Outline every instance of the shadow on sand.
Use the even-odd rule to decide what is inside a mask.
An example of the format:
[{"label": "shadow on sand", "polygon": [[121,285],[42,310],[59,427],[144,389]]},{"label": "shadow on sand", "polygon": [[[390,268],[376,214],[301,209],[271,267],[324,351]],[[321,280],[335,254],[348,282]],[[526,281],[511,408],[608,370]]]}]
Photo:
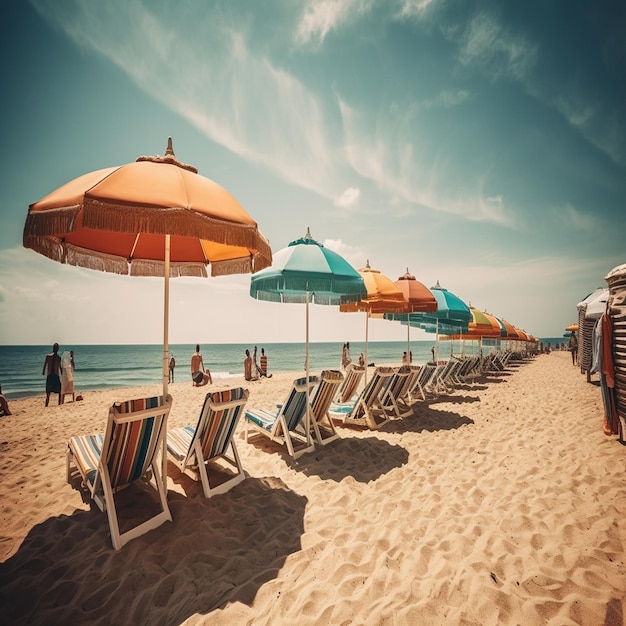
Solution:
[{"label": "shadow on sand", "polygon": [[297,462],[291,462],[292,468],[308,475],[315,475],[325,480],[332,480],[339,482],[347,476],[353,477],[356,481],[366,483],[374,480],[396,468],[403,466],[408,462],[409,454],[407,450],[401,446],[389,443],[376,437],[351,437],[348,429],[341,429],[339,438],[309,454],[300,457]]},{"label": "shadow on sand", "polygon": [[307,498],[293,492],[278,478],[249,478],[229,492],[212,498],[187,498],[170,490],[168,498],[173,520],[130,542],[119,551],[112,550],[107,517],[96,508],[51,518],[32,528],[15,555],[0,565],[0,592],[4,624],[69,623],[155,623],[178,624],[195,614],[206,614],[235,601],[251,605],[259,588],[275,577],[289,555],[300,550],[304,515]]}]

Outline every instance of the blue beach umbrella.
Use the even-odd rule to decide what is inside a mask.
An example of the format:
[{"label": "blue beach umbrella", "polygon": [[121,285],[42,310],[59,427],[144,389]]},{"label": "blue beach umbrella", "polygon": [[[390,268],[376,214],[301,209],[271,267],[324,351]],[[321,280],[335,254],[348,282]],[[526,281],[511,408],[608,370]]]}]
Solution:
[{"label": "blue beach umbrella", "polygon": [[305,368],[307,379],[309,375],[309,303],[328,305],[338,305],[358,301],[367,294],[363,279],[359,273],[340,255],[314,240],[308,228],[305,237],[293,241],[273,255],[272,265],[251,276],[250,295],[258,300],[287,303],[304,303],[306,307],[306,341]]}]

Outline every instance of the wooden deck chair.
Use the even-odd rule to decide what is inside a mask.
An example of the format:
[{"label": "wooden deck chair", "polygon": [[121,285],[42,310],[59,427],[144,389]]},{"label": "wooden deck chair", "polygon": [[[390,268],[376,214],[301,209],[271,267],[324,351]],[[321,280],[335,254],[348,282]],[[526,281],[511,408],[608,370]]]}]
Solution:
[{"label": "wooden deck chair", "polygon": [[325,445],[339,437],[334,424],[328,413],[331,404],[340,386],[345,379],[343,374],[337,370],[324,370],[320,376],[320,381],[314,392],[311,402],[311,414],[312,426],[315,438],[320,445]]},{"label": "wooden deck chair", "polygon": [[383,411],[389,419],[400,419],[412,413],[411,409],[406,406],[400,407],[400,404],[408,391],[408,385],[411,380],[410,376],[411,372],[409,364],[397,368],[389,379],[387,386],[383,389],[381,398]]},{"label": "wooden deck chair", "polygon": [[437,367],[429,362],[421,367],[419,374],[413,386],[409,392],[412,398],[416,398],[417,394],[419,393],[424,401],[426,400],[426,393],[425,388],[432,377]]},{"label": "wooden deck chair", "polygon": [[357,393],[358,387],[365,373],[365,366],[361,366],[353,363],[348,366],[344,380],[337,393],[337,396],[334,400],[338,403],[347,403],[354,399]]},{"label": "wooden deck chair", "polygon": [[416,394],[419,393],[419,388],[417,384],[423,368],[421,365],[409,365],[410,371],[406,387],[406,393],[401,399],[403,405],[407,406],[416,400]]},{"label": "wooden deck chair", "polygon": [[[109,410],[105,434],[74,436],[68,442],[66,461],[66,475],[69,483],[71,474],[70,467],[72,462],[81,475],[84,487],[88,489],[91,497],[100,509],[107,512],[113,547],[118,550],[129,541],[172,519],[166,498],[165,469],[166,460],[165,437],[168,417],[173,401],[169,394],[164,402],[162,396],[138,399],[115,403]],[[120,533],[114,495],[117,491],[142,478],[154,488],[159,496],[161,511],[154,516],[125,532]]]},{"label": "wooden deck chair", "polygon": [[[167,450],[171,459],[181,471],[196,480],[200,478],[204,494],[206,498],[226,492],[244,480],[245,476],[233,437],[236,428],[249,396],[249,390],[240,387],[206,393],[196,428],[189,426],[172,429],[167,436]],[[216,464],[221,459],[236,472],[231,477],[212,487],[209,480],[208,463]]]},{"label": "wooden deck chair", "polygon": [[383,410],[381,395],[394,371],[393,367],[378,366],[355,402],[342,404],[333,403],[328,412],[331,418],[347,425],[353,425],[364,426],[374,430],[380,427],[388,419]]},{"label": "wooden deck chair", "polygon": [[[245,439],[249,442],[251,430],[253,435],[263,435],[287,447],[288,452],[294,459],[307,452],[313,451],[315,447],[310,437],[310,432],[305,425],[307,417],[307,385],[309,390],[309,395],[318,381],[317,376],[309,376],[308,384],[305,376],[297,379],[293,383],[286,402],[279,405],[278,411],[274,413],[263,409],[249,409],[245,411]],[[296,450],[294,443],[299,444],[299,448]]]}]

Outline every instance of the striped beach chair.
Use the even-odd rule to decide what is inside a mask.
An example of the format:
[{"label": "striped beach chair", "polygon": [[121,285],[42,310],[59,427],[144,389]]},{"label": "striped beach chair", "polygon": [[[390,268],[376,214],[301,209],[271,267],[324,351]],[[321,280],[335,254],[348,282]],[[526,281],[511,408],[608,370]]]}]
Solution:
[{"label": "striped beach chair", "polygon": [[[167,450],[170,458],[181,471],[195,480],[200,479],[205,497],[209,498],[214,495],[225,493],[244,480],[245,476],[233,437],[236,428],[249,396],[249,390],[240,387],[219,391],[215,391],[207,393],[195,428],[190,425],[172,429],[167,436]],[[219,461],[224,461],[228,469],[235,472],[231,477],[211,487],[208,469],[209,463],[217,465],[222,469],[224,464]]]},{"label": "striped beach chair", "polygon": [[314,392],[311,402],[311,420],[315,438],[320,445],[325,445],[339,437],[333,422],[328,413],[330,407],[339,387],[345,379],[342,373],[337,370],[324,370],[320,376],[320,381]]},{"label": "striped beach chair", "polygon": [[286,447],[290,456],[297,458],[307,452],[313,451],[315,447],[311,439],[309,430],[306,425],[307,413],[307,386],[309,395],[318,381],[317,376],[309,376],[308,383],[306,377],[296,379],[293,383],[286,402],[280,404],[277,412],[271,412],[264,409],[249,409],[245,411],[245,436],[247,443],[252,435],[262,435]]},{"label": "striped beach chair", "polygon": [[345,425],[351,425],[364,426],[373,430],[377,429],[388,419],[383,410],[381,396],[394,372],[392,367],[379,366],[375,370],[372,377],[354,402],[342,404],[333,403],[328,412],[331,418],[340,422]]},{"label": "striped beach chair", "polygon": [[[66,474],[68,483],[72,475],[71,464],[75,466],[82,478],[82,483],[100,510],[107,512],[113,547],[118,550],[129,541],[172,519],[166,497],[165,472],[166,463],[165,438],[167,420],[173,400],[169,394],[164,401],[162,396],[138,399],[115,403],[109,410],[105,434],[74,436],[68,442],[66,460]],[[126,532],[120,533],[114,493],[140,479],[154,487],[160,501],[160,512]]]},{"label": "striped beach chair", "polygon": [[408,415],[413,411],[405,405],[401,408],[400,404],[403,400],[408,392],[409,385],[412,380],[410,365],[403,365],[397,369],[389,379],[387,386],[383,389],[381,398],[383,411],[389,419],[399,419]]},{"label": "striped beach chair", "polygon": [[365,367],[353,363],[347,368],[345,377],[337,392],[337,398],[334,400],[338,403],[348,403],[356,396],[358,387],[365,373]]}]

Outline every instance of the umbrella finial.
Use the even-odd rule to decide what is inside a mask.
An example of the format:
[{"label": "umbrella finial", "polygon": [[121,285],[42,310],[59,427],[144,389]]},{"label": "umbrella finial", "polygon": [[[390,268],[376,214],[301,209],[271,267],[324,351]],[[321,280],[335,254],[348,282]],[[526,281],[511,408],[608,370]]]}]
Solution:
[{"label": "umbrella finial", "polygon": [[441,287],[438,279],[434,288],[439,289],[441,289]]},{"label": "umbrella finial", "polygon": [[366,269],[371,269],[370,263],[368,258],[367,260],[366,263]]},{"label": "umbrella finial", "polygon": [[310,231],[310,227],[307,226],[307,231],[305,235],[305,239],[312,239],[312,237]]},{"label": "umbrella finial", "polygon": [[148,161],[158,163],[165,163],[173,165],[194,173],[198,173],[198,169],[192,165],[183,163],[177,160],[173,151],[172,138],[169,137],[166,151],[164,156],[139,156],[136,160],[137,162]]}]

